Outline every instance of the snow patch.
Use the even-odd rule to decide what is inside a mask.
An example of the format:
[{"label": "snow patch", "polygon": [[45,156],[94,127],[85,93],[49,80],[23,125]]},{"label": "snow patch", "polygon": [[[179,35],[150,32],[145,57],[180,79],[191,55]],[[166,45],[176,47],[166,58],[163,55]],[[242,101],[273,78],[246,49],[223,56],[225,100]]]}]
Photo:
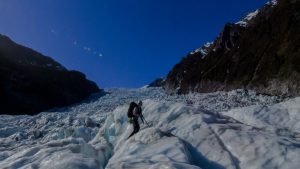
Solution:
[{"label": "snow patch", "polygon": [[268,2],[267,1],[266,5],[271,5],[273,7],[277,5],[278,3],[278,1],[276,0],[272,0]]},{"label": "snow patch", "polygon": [[208,42],[206,43],[201,47],[189,53],[192,55],[197,53],[201,53],[202,57],[203,60],[208,53],[209,53],[209,49],[211,46],[212,44],[213,46],[213,42]]},{"label": "snow patch", "polygon": [[250,21],[256,17],[259,12],[259,10],[257,10],[255,11],[250,13],[244,18],[240,21],[236,23],[234,23],[243,27],[247,27],[249,22]]}]

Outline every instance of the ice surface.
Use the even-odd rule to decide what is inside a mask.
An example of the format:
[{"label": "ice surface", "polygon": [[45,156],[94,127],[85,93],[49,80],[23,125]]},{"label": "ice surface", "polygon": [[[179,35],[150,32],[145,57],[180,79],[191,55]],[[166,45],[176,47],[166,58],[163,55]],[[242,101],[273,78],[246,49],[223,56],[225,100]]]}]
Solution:
[{"label": "ice surface", "polygon": [[221,112],[221,114],[227,115],[232,117],[246,124],[270,130],[274,130],[274,132],[290,132],[291,135],[294,132],[300,132],[300,97],[292,99],[270,106],[266,106],[258,105],[241,108],[233,109],[229,111]]},{"label": "ice surface", "polygon": [[[126,168],[148,168],[195,169],[256,168],[297,168],[300,164],[299,158],[300,150],[299,118],[300,114],[300,98],[288,99],[284,100],[278,97],[261,95],[251,91],[239,90],[201,94],[192,93],[185,95],[167,95],[161,88],[143,88],[139,89],[107,89],[105,94],[95,95],[88,101],[69,107],[39,114],[35,116],[12,116],[4,115],[0,116],[0,168],[40,168],[44,169],[53,168],[61,169],[66,168],[82,169],[107,168],[111,169]],[[127,140],[127,138],[132,131],[132,126],[128,122],[126,114],[129,102],[143,100],[143,110],[145,118],[151,126],[141,124],[141,131]]]}]

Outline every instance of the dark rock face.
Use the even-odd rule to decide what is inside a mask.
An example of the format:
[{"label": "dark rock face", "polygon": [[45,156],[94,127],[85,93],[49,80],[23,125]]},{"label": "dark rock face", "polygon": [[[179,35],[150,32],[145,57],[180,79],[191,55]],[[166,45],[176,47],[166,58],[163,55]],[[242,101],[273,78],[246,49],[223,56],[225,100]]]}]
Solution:
[{"label": "dark rock face", "polygon": [[226,24],[223,30],[219,36],[210,47],[209,51],[205,57],[200,53],[191,53],[180,61],[169,73],[167,77],[165,88],[170,91],[177,91],[178,93],[197,92],[210,92],[220,90],[229,90],[239,88],[254,89],[262,93],[278,95],[300,95],[300,0],[280,0],[276,6],[268,4],[261,8],[255,18],[249,21],[246,27],[236,24]]},{"label": "dark rock face", "polygon": [[54,60],[30,49],[17,44],[12,41],[6,36],[0,35],[0,114],[35,114],[48,109],[65,106],[78,102],[87,97],[91,94],[99,91],[99,89],[95,83],[87,80],[84,74],[76,71],[69,71]]},{"label": "dark rock face", "polygon": [[155,80],[148,85],[148,87],[161,87],[165,85],[165,79],[161,78],[159,78]]}]

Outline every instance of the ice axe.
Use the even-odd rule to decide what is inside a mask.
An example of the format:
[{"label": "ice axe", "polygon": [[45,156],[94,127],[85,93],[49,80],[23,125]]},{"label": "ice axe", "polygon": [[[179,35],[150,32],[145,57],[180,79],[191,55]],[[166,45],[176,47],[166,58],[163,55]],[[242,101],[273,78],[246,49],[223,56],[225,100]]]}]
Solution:
[{"label": "ice axe", "polygon": [[146,120],[145,119],[143,115],[142,118],[145,122],[148,127],[150,127],[150,126]]}]

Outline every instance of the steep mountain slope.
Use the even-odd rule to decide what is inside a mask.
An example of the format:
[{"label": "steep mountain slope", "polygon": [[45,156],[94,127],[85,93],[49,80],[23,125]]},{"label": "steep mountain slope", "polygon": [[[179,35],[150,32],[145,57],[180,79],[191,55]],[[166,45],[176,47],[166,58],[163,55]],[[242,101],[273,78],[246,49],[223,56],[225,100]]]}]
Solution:
[{"label": "steep mountain slope", "polygon": [[163,78],[158,78],[156,79],[147,86],[148,87],[161,87],[165,85],[165,79]]},{"label": "steep mountain slope", "polygon": [[272,94],[295,95],[300,95],[300,70],[298,65],[300,64],[300,12],[300,0],[281,0],[277,1],[273,0],[265,5],[260,9],[251,13],[238,23],[227,23],[219,36],[213,43],[209,43],[189,54],[180,61],[169,73],[166,82],[165,88],[170,91],[176,91],[180,93],[186,93],[191,91],[200,92],[208,92],[220,90],[227,90],[239,88],[254,89],[262,93]]},{"label": "steep mountain slope", "polygon": [[79,101],[90,95],[91,93],[98,92],[99,90],[96,84],[86,79],[85,75],[76,71],[69,71],[54,60],[30,49],[22,46],[15,43],[6,36],[0,35],[0,114],[34,114],[51,108],[65,106]]}]

